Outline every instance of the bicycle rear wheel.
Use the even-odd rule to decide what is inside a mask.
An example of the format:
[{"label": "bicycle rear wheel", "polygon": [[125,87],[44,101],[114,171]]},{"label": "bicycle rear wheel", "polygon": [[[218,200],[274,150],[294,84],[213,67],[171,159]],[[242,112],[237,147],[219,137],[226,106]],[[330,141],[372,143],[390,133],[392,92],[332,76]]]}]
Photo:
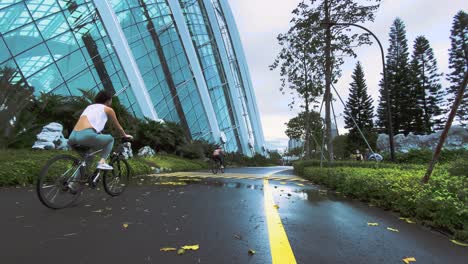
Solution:
[{"label": "bicycle rear wheel", "polygon": [[125,189],[129,182],[130,176],[130,166],[126,160],[119,157],[114,157],[109,164],[113,167],[113,171],[104,171],[103,178],[103,185],[105,190],[109,195],[113,196],[117,196],[124,192]]},{"label": "bicycle rear wheel", "polygon": [[36,184],[36,190],[40,201],[46,206],[52,209],[59,209],[67,207],[74,203],[80,195],[81,191],[79,191],[75,194],[71,194],[69,187],[68,188],[69,183],[74,183],[78,188],[76,189],[81,189],[81,182],[79,182],[81,175],[80,160],[74,156],[68,155],[58,155],[48,161],[41,171]]}]

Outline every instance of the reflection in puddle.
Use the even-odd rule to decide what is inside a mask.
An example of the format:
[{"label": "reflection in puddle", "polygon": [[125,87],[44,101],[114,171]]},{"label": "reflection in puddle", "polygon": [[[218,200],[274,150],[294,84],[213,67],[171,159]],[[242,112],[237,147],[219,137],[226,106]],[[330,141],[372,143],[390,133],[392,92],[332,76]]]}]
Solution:
[{"label": "reflection in puddle", "polygon": [[210,180],[193,177],[189,178],[167,177],[168,176],[161,177],[155,176],[150,177],[137,177],[132,180],[135,185],[142,186],[148,186],[153,185],[162,186],[166,186],[170,185],[172,187],[191,185],[197,184],[225,188],[239,189],[244,188],[252,190],[263,190],[263,185],[247,184],[239,182],[234,182]]},{"label": "reflection in puddle", "polygon": [[293,191],[295,197],[296,197],[302,200],[306,200],[311,202],[314,203],[324,201],[342,201],[346,200],[342,197],[338,196],[334,193],[330,191],[318,189],[314,188],[315,189],[297,189]]}]

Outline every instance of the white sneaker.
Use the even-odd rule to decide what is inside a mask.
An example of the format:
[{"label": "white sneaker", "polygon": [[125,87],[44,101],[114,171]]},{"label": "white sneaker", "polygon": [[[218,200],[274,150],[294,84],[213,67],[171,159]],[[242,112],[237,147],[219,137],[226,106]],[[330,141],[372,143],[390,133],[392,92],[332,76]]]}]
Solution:
[{"label": "white sneaker", "polygon": [[97,167],[97,169],[104,170],[113,170],[113,167],[106,163],[99,163]]},{"label": "white sneaker", "polygon": [[222,169],[224,169],[224,166],[222,165],[219,167]]}]

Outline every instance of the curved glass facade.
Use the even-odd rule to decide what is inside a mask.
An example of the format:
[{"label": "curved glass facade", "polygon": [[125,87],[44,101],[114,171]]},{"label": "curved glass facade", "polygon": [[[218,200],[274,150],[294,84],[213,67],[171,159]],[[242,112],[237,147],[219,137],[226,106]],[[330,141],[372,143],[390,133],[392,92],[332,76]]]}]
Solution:
[{"label": "curved glass facade", "polygon": [[152,1],[130,0],[114,0],[110,2],[116,13],[130,47],[133,53],[155,108],[160,118],[181,123],[190,133],[193,138],[202,138],[209,139],[209,134],[203,132],[209,130],[207,117],[202,104],[196,83],[179,36],[168,4],[165,0]]},{"label": "curved glass facade", "polygon": [[220,130],[224,132],[227,138],[226,151],[235,152],[241,148],[231,101],[231,96],[228,89],[228,85],[217,47],[205,10],[201,1],[185,0],[179,0],[191,35],[209,92],[211,101],[215,111]]},{"label": "curved glass facade", "polygon": [[36,0],[19,1],[9,0],[2,0],[0,4],[0,68],[13,68],[17,77],[10,81],[14,82],[24,78],[28,86],[34,87],[34,94],[53,93],[69,96],[69,95],[82,96],[81,90],[96,91],[105,89],[115,92],[123,104],[137,117],[142,117],[141,111],[124,73],[118,58],[97,13],[92,1]]},{"label": "curved glass facade", "polygon": [[36,97],[43,93],[53,93],[68,96],[81,96],[83,91],[109,90],[116,93],[123,105],[137,117],[166,120],[180,123],[190,139],[204,139],[214,143],[223,143],[227,152],[240,152],[251,156],[261,148],[263,136],[261,131],[254,131],[260,126],[258,114],[252,106],[255,102],[251,85],[246,84],[245,59],[236,57],[242,48],[238,36],[230,34],[235,25],[231,20],[226,20],[223,9],[229,8],[223,0],[0,0],[0,69],[8,68],[9,73],[13,72],[10,82],[33,87]]}]

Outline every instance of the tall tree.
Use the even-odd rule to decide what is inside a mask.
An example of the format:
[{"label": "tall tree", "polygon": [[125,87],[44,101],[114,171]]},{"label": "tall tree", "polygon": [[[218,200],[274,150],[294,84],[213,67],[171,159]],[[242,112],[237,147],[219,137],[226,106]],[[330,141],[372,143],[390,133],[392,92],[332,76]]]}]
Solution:
[{"label": "tall tree", "polygon": [[[285,133],[289,138],[294,139],[303,140],[306,138],[310,138],[310,140],[305,142],[306,149],[313,149],[318,152],[319,147],[321,147],[320,143],[323,130],[323,121],[319,113],[315,111],[311,111],[307,114],[305,111],[300,113],[295,117],[291,119],[286,124],[287,128]],[[309,148],[307,148],[307,144],[309,144]],[[306,134],[309,133],[309,135]]]},{"label": "tall tree", "polygon": [[282,48],[274,62],[270,67],[270,71],[280,67],[281,85],[280,89],[284,94],[286,89],[290,89],[293,99],[289,106],[292,108],[297,104],[304,109],[304,121],[306,153],[306,157],[309,158],[311,153],[310,144],[311,140],[310,135],[311,128],[310,123],[313,121],[308,119],[312,109],[312,105],[321,94],[323,89],[322,78],[323,74],[319,63],[317,50],[320,46],[320,41],[316,38],[312,37],[312,30],[307,23],[304,23],[304,19],[307,14],[308,7],[305,3],[300,3],[297,8],[292,11],[294,16],[291,22],[293,25],[286,34],[281,34],[277,37],[278,41]]},{"label": "tall tree", "polygon": [[[396,18],[391,27],[389,35],[389,41],[390,45],[387,52],[386,59],[387,86],[391,103],[392,121],[395,134],[400,133],[409,133],[414,125],[414,120],[413,116],[415,112],[415,105],[412,96],[414,96],[411,87],[411,79],[408,47],[404,22],[400,18]],[[381,128],[385,127],[387,123],[387,102],[385,94],[383,79],[380,84],[380,97],[378,109],[378,120],[377,124]]]},{"label": "tall tree", "polygon": [[325,26],[325,31],[315,30],[313,36],[318,39],[323,39],[323,44],[320,51],[320,55],[319,59],[323,63],[325,76],[325,122],[327,131],[326,135],[327,139],[327,147],[329,154],[329,159],[333,161],[333,147],[331,131],[332,130],[331,119],[331,86],[341,74],[340,66],[344,63],[344,57],[348,56],[357,57],[353,49],[364,44],[371,44],[368,33],[364,32],[356,33],[348,26],[338,25],[341,24],[349,24],[362,23],[368,21],[373,21],[375,17],[375,13],[378,9],[380,0],[369,0],[363,5],[363,1],[351,0],[310,0],[309,13],[306,20],[310,27],[314,27]]},{"label": "tall tree", "polygon": [[[350,94],[345,109],[345,128],[349,128],[348,141],[348,150],[351,151],[357,149],[363,150],[368,147],[359,131],[360,128],[366,138],[371,135],[374,126],[373,119],[374,115],[373,108],[373,101],[371,97],[367,92],[367,87],[362,66],[358,61],[352,76],[353,81],[350,84]],[[355,121],[358,127],[357,128],[354,122]]]},{"label": "tall tree", "polygon": [[[303,0],[293,12],[292,27],[285,35],[281,34],[278,38],[280,44],[283,48],[274,64],[269,68],[274,69],[281,63],[281,72],[282,77],[288,76],[287,82],[298,78],[289,78],[297,76],[298,69],[306,70],[308,79],[312,84],[305,85],[305,78],[302,78],[302,83],[299,87],[322,87],[324,83],[326,87],[325,98],[327,102],[326,109],[326,119],[328,139],[329,160],[333,160],[333,147],[331,139],[331,113],[330,105],[331,97],[330,88],[332,84],[340,75],[340,67],[344,62],[344,56],[350,56],[355,57],[356,55],[353,49],[357,46],[371,43],[367,33],[353,33],[347,26],[333,26],[328,22],[341,23],[361,23],[374,20],[374,14],[378,8],[380,0],[367,0],[372,4],[365,5],[356,0]],[[301,54],[307,54],[307,61],[311,62],[314,67],[298,67],[302,59],[295,57]],[[323,30],[323,25],[328,25],[325,32]],[[292,88],[298,88],[296,84]]]},{"label": "tall tree", "polygon": [[412,93],[416,96],[412,99],[416,99],[416,107],[413,115],[414,121],[413,132],[420,134],[429,134],[441,126],[442,122],[440,115],[442,114],[441,106],[443,102],[443,93],[441,84],[439,79],[441,75],[438,71],[436,59],[427,39],[423,36],[420,36],[415,39],[411,65],[412,83]]},{"label": "tall tree", "polygon": [[[468,70],[468,14],[461,10],[455,16],[453,22],[451,33],[451,47],[449,51],[449,69],[452,71],[447,75],[447,79],[452,85],[447,89],[449,105],[450,106],[453,102],[458,89],[463,81],[464,75]],[[461,104],[457,112],[457,119],[463,126],[467,126],[468,112],[468,94],[465,93]],[[450,111],[450,107],[447,107],[447,112]]]}]

